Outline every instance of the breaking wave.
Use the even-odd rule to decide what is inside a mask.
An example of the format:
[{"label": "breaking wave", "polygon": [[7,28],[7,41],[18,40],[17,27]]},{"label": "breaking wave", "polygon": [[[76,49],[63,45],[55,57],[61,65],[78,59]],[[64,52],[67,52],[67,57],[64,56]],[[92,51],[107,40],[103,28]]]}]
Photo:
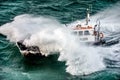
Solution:
[{"label": "breaking wave", "polygon": [[53,18],[51,17],[52,18],[47,18],[39,16],[40,17],[35,17],[31,15],[25,14],[26,15],[22,15],[15,17],[13,21],[4,25],[0,28],[0,33],[1,33],[7,36],[7,39],[11,41],[11,42],[15,42],[15,43],[21,40],[25,40],[24,41],[23,43],[27,46],[32,46],[36,45],[37,46],[42,50],[44,54],[42,54],[47,56],[51,50],[55,50],[56,52],[57,48],[59,50],[62,45],[60,44],[63,43],[61,39],[63,39],[64,36],[61,34],[62,35],[58,35],[61,33],[60,28],[62,26],[64,26],[58,22]]},{"label": "breaking wave", "polygon": [[[120,54],[119,51],[119,44],[115,45],[111,47],[102,47],[88,46],[78,43],[80,42],[76,40],[76,37],[71,34],[71,30],[66,27],[55,19],[51,17],[48,18],[48,17],[37,16],[37,17],[26,14],[24,15],[16,16],[12,22],[6,24],[1,26],[0,29],[0,33],[1,33],[7,36],[7,39],[11,41],[16,43],[17,41],[24,40],[24,44],[28,46],[34,46],[34,45],[38,46],[43,53],[42,55],[48,56],[49,55],[54,54],[49,52],[54,52],[59,51],[60,53],[60,55],[58,59],[60,61],[65,61],[67,66],[66,71],[73,75],[80,75],[89,74],[97,71],[104,70],[108,65],[111,66],[111,64],[107,61],[112,60],[116,61],[116,64],[114,64],[112,66],[114,65],[114,67],[120,67],[120,59],[118,54]],[[118,12],[119,8],[117,7],[120,5],[116,4],[118,5],[112,8],[113,9],[108,9],[95,15],[91,17],[93,21],[99,18],[100,18],[102,28],[101,30],[105,32],[106,35],[104,36],[108,37],[112,36],[112,38],[116,39],[116,37],[110,32],[113,32],[119,39],[119,35],[118,27],[120,27],[119,25],[119,21],[117,20],[120,20],[118,16],[120,16]],[[100,16],[103,15],[103,16],[101,19]],[[108,13],[107,14],[107,15],[104,14]],[[113,53],[117,52],[116,53],[116,54]],[[112,15],[115,14],[117,15]],[[115,27],[118,26],[117,28]],[[107,49],[107,53],[106,51]]]}]

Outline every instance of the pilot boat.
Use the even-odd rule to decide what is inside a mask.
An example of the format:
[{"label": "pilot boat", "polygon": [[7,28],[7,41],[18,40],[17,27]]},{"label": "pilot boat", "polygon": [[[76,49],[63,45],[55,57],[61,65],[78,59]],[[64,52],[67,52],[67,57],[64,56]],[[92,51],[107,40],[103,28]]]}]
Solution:
[{"label": "pilot boat", "polygon": [[100,45],[105,43],[104,36],[103,32],[100,31],[100,21],[98,20],[95,22],[98,24],[93,25],[89,24],[90,22],[90,14],[89,9],[87,9],[87,13],[86,22],[85,24],[79,23],[72,27],[72,31],[74,32],[72,32],[76,37],[77,35],[77,37],[79,40],[79,42],[85,43],[89,44]]}]

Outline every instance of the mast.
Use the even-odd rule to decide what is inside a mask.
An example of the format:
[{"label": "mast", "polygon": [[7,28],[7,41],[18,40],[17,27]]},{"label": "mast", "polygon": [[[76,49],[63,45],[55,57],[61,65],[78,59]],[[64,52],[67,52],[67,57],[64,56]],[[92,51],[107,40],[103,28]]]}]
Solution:
[{"label": "mast", "polygon": [[86,21],[86,25],[88,25],[88,23],[90,20],[90,12],[88,8],[87,10],[86,14],[87,12]]},{"label": "mast", "polygon": [[98,42],[100,39],[100,22],[98,18],[99,23],[98,21],[98,32],[97,30],[98,34],[97,32],[98,36],[97,35],[98,39],[97,37]]}]

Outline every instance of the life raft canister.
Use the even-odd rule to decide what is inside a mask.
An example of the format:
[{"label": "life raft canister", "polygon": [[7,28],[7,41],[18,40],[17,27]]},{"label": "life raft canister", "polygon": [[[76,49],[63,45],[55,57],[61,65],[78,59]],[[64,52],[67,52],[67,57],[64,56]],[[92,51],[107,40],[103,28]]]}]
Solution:
[{"label": "life raft canister", "polygon": [[99,34],[100,38],[103,38],[104,36],[102,32]]}]

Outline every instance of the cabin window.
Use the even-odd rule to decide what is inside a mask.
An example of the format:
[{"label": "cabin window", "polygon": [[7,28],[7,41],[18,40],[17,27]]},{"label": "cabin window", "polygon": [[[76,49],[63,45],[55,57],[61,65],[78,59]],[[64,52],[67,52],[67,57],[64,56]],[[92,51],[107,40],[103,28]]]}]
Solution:
[{"label": "cabin window", "polygon": [[76,35],[77,35],[77,31],[74,31],[73,34]]},{"label": "cabin window", "polygon": [[87,29],[85,32],[84,30],[84,35],[90,35],[90,33]]},{"label": "cabin window", "polygon": [[80,31],[78,32],[81,37],[83,35],[83,31]]}]

